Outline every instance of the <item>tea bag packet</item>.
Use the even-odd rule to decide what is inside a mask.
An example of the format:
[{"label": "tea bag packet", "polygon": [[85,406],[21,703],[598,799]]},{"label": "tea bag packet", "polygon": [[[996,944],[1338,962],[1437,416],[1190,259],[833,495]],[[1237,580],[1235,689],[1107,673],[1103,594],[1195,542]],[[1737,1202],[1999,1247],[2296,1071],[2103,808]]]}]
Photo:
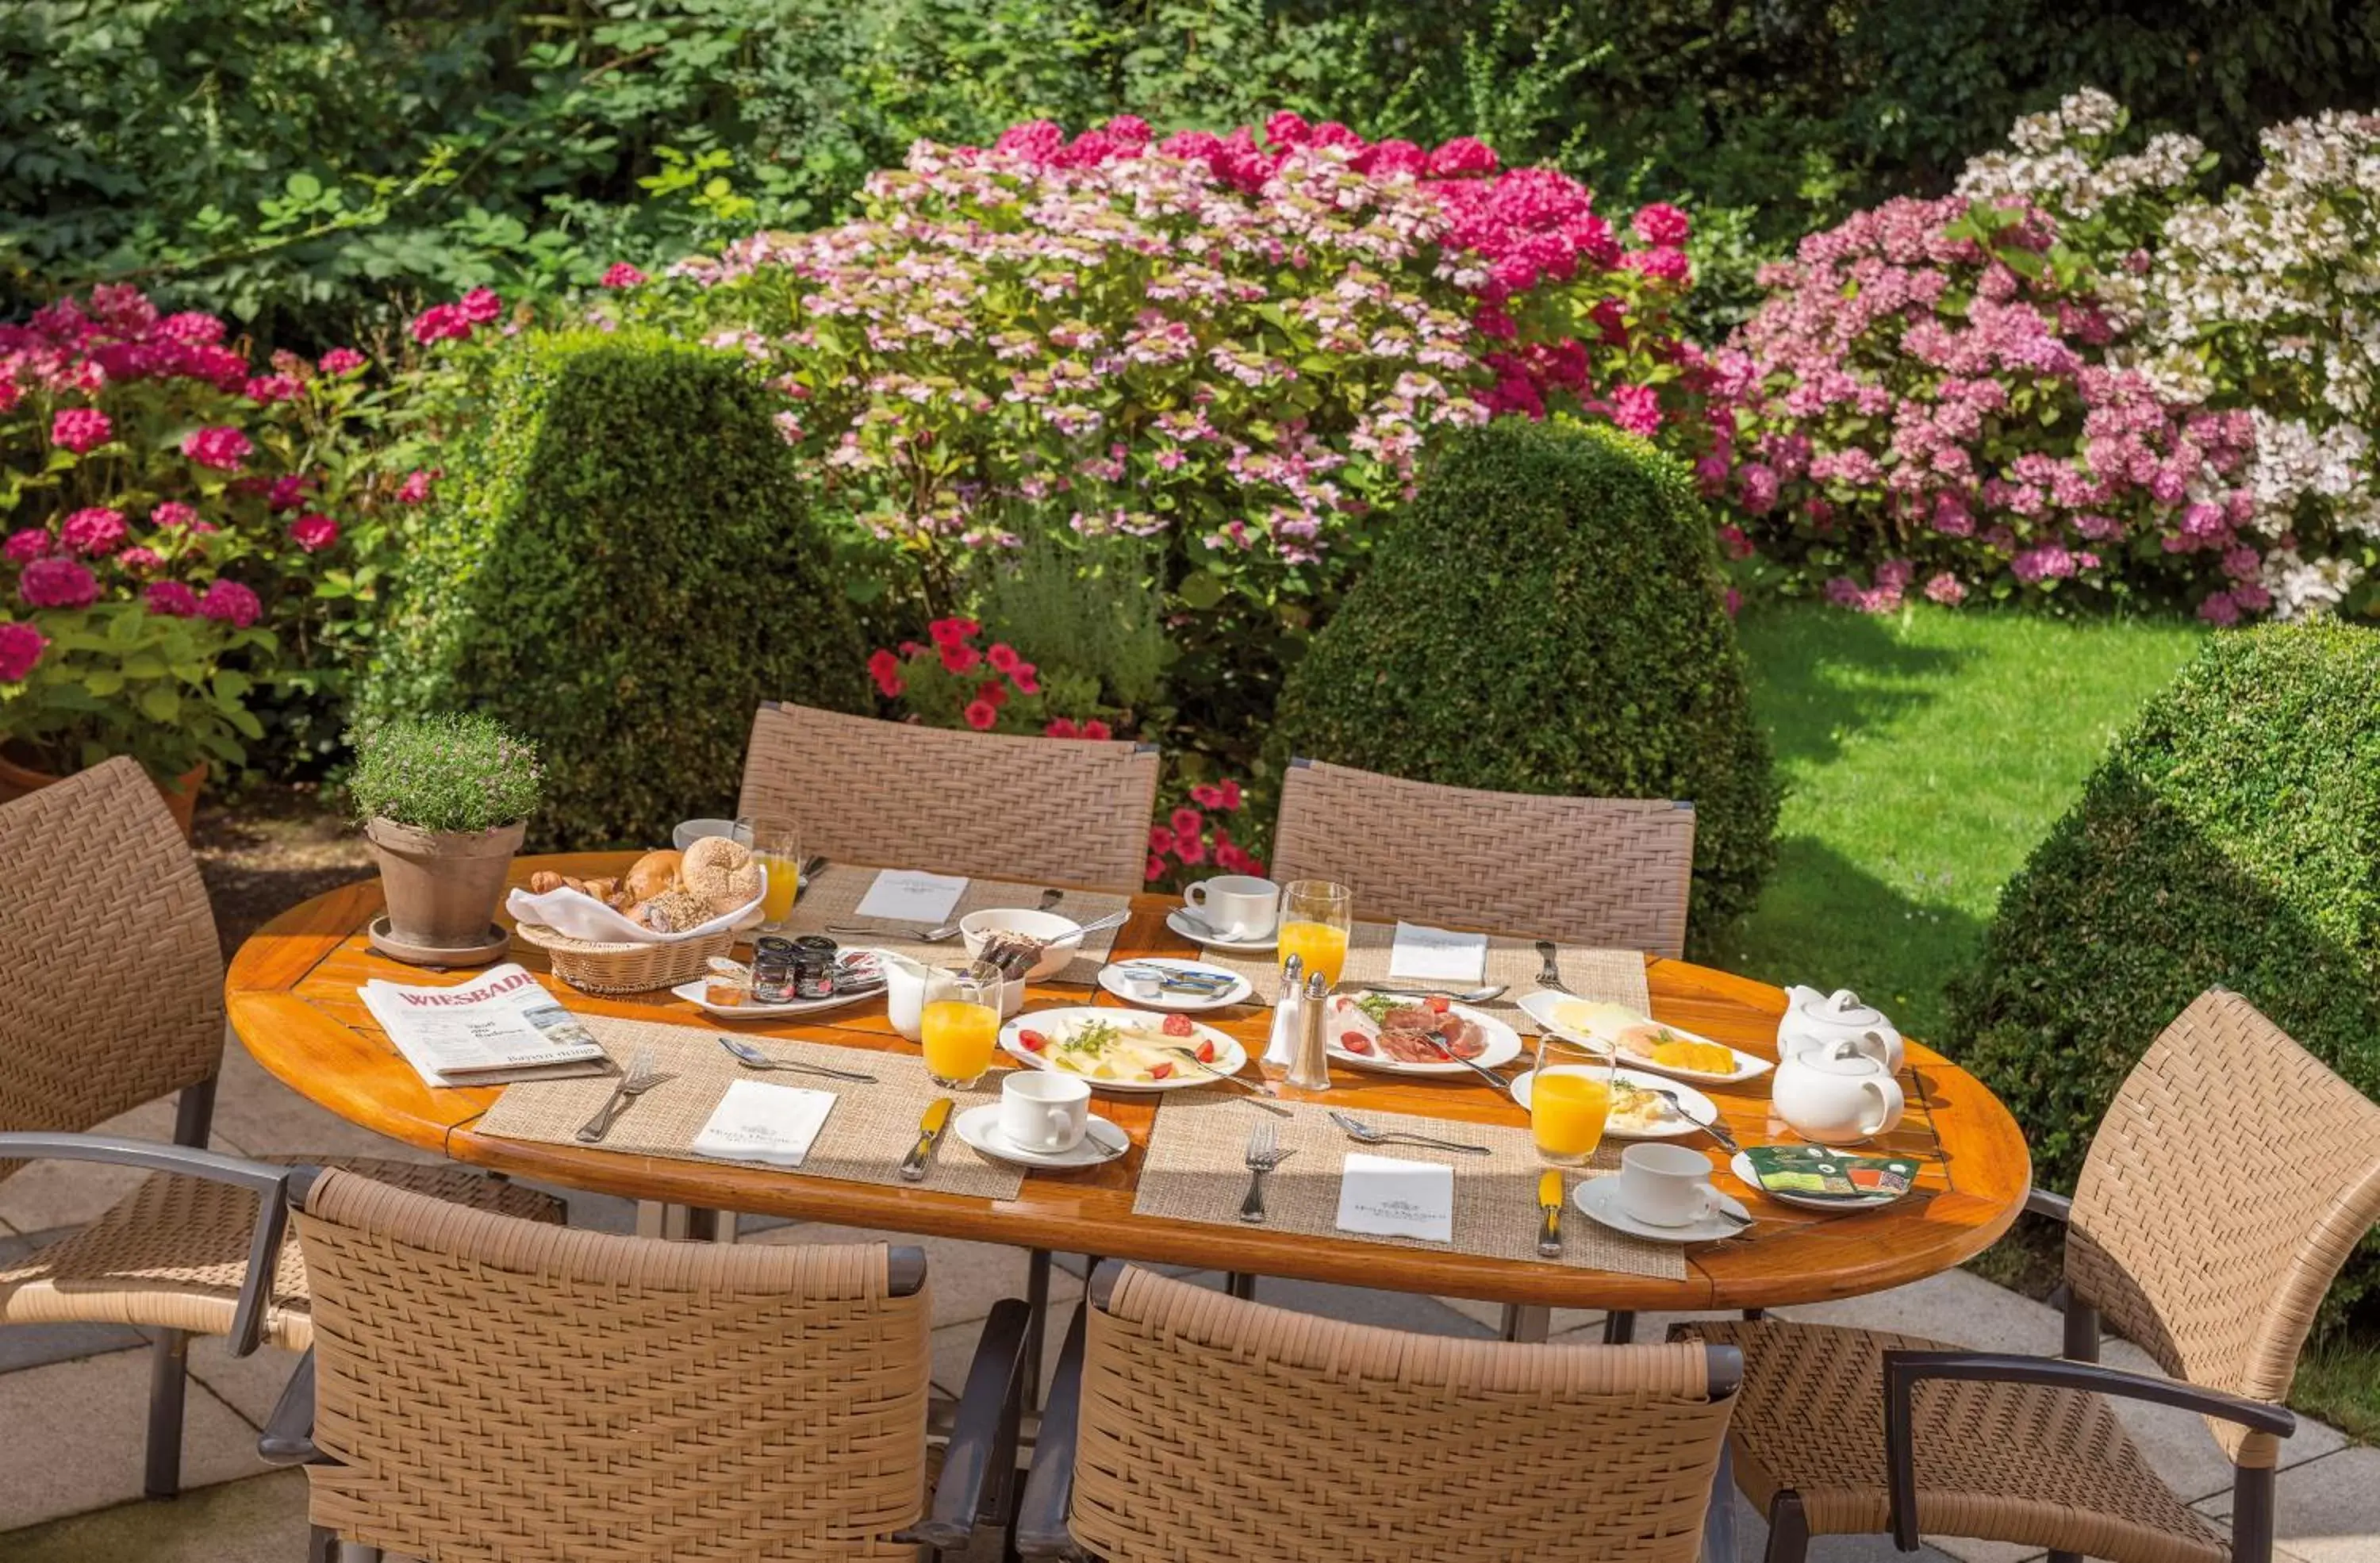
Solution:
[{"label": "tea bag packet", "polygon": [[1821,1146],[1802,1145],[1753,1146],[1744,1153],[1759,1185],[1768,1192],[1800,1197],[1864,1202],[1905,1193],[1912,1185],[1917,1165],[1912,1158],[1850,1156]]}]

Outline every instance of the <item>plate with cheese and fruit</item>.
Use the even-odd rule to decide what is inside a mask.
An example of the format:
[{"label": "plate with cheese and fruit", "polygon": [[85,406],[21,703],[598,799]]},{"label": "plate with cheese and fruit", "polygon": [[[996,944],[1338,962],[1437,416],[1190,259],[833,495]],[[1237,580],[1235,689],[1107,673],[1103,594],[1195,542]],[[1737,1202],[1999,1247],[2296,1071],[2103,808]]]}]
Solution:
[{"label": "plate with cheese and fruit", "polygon": [[1628,1006],[1613,1002],[1585,1000],[1542,988],[1522,999],[1520,1007],[1541,1026],[1573,1040],[1611,1047],[1621,1063],[1696,1083],[1725,1085],[1751,1079],[1775,1067],[1770,1061],[1654,1019]]},{"label": "plate with cheese and fruit", "polygon": [[1326,1001],[1325,1031],[1330,1058],[1356,1067],[1397,1074],[1474,1077],[1462,1059],[1487,1069],[1496,1069],[1522,1054],[1523,1043],[1512,1027],[1490,1015],[1436,995],[1426,998],[1362,991],[1332,995]]},{"label": "plate with cheese and fruit", "polygon": [[1212,1074],[1234,1074],[1247,1063],[1246,1050],[1227,1034],[1177,1013],[1164,1014],[1123,1009],[1082,1007],[1040,1011],[1022,1015],[1004,1025],[999,1038],[1002,1049],[1024,1065],[1080,1077],[1095,1089],[1135,1093],[1160,1092],[1213,1084]]}]

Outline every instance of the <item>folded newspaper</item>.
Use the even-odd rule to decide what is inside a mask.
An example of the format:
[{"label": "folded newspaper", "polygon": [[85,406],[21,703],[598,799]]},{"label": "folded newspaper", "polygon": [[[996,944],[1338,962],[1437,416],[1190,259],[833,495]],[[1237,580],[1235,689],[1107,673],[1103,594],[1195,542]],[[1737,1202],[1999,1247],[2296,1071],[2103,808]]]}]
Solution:
[{"label": "folded newspaper", "polygon": [[600,1074],[608,1067],[604,1050],[593,1036],[519,964],[508,963],[492,967],[464,986],[439,987],[413,987],[373,978],[358,989],[365,1004],[408,1062],[432,1085],[480,1085],[516,1081]]}]

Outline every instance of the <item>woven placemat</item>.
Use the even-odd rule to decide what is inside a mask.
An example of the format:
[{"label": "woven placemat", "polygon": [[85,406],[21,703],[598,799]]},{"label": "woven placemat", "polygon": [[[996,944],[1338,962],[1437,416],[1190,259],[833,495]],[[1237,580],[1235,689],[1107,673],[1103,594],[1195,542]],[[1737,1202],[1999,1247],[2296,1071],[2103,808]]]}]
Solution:
[{"label": "woven placemat", "polygon": [[[648,1091],[615,1120],[602,1149],[723,1165],[759,1167],[790,1175],[918,1188],[1004,1200],[1018,1195],[1024,1169],[983,1158],[951,1132],[944,1134],[921,1182],[905,1183],[896,1169],[917,1140],[923,1109],[939,1095],[955,1097],[955,1113],[998,1098],[996,1073],[983,1082],[993,1088],[949,1093],[932,1084],[919,1060],[899,1054],[767,1037],[747,1039],[773,1058],[858,1071],[878,1077],[872,1084],[795,1072],[744,1070],[719,1044],[717,1034],[686,1026],[585,1014],[578,1017],[618,1064],[649,1047],[674,1079]],[[830,1092],[839,1098],[799,1169],[698,1156],[690,1148],[733,1081],[740,1078]],[[474,1131],[502,1137],[568,1145],[607,1098],[617,1082],[611,1076],[510,1084]]]},{"label": "woven placemat", "polygon": [[[1564,944],[1558,950],[1558,971],[1572,991],[1584,999],[1620,1002],[1642,1012],[1649,1012],[1649,994],[1642,952]],[[1542,1029],[1519,1008],[1518,1000],[1536,989],[1544,961],[1532,941],[1490,935],[1484,967],[1486,984],[1504,984],[1508,991],[1494,1001],[1470,1006],[1502,1021],[1526,1036]],[[1337,987],[1341,992],[1354,992],[1377,980],[1407,981],[1390,976],[1394,925],[1357,922],[1351,930],[1350,948]],[[1249,1001],[1271,1004],[1279,998],[1279,952],[1238,956],[1209,947],[1201,951],[1200,960],[1246,975],[1257,990]]]},{"label": "woven placemat", "polygon": [[[844,944],[865,944],[892,950],[931,965],[965,964],[967,957],[963,939],[956,937],[932,945],[901,938],[902,932],[918,930],[917,923],[859,917],[856,909],[873,886],[880,869],[832,863],[806,886],[786,924],[790,936],[825,933],[829,925],[880,926],[883,933],[827,935]],[[973,911],[995,908],[1037,909],[1045,891],[1055,887],[972,878],[951,914],[952,922]],[[1120,927],[1088,936],[1069,964],[1045,981],[1093,987],[1114,944]],[[1054,912],[1082,924],[1130,908],[1128,896],[1068,889]]]},{"label": "woven placemat", "polygon": [[[1541,1221],[1536,1197],[1543,1163],[1527,1130],[1366,1110],[1362,1118],[1377,1126],[1490,1146],[1489,1157],[1354,1143],[1333,1124],[1320,1103],[1293,1103],[1291,1119],[1273,1118],[1281,1145],[1299,1153],[1265,1179],[1266,1229],[1364,1242],[1548,1264],[1677,1280],[1687,1274],[1682,1246],[1640,1241],[1599,1225],[1572,1205],[1564,1208],[1561,1257],[1540,1260],[1536,1246]],[[1258,1115],[1229,1098],[1185,1094],[1169,1097],[1157,1115],[1138,1180],[1134,1214],[1237,1227],[1249,1179],[1244,1156]],[[1344,1157],[1352,1152],[1451,1165],[1455,1172],[1451,1242],[1343,1232],[1336,1225]],[[1564,1170],[1566,1186],[1616,1170],[1621,1145],[1606,1145],[1588,1168]]]}]

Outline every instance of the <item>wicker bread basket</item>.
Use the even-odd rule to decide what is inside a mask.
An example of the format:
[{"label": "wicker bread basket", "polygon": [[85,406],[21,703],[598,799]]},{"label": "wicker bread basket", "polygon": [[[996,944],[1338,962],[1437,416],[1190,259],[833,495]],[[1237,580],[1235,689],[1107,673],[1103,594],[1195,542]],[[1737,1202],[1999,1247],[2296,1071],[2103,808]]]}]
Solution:
[{"label": "wicker bread basket", "polygon": [[625,994],[672,987],[703,975],[710,957],[729,955],[735,939],[735,930],[727,929],[692,939],[653,943],[586,941],[569,937],[543,925],[523,922],[515,928],[521,940],[546,951],[554,975],[572,987],[593,994]]}]

